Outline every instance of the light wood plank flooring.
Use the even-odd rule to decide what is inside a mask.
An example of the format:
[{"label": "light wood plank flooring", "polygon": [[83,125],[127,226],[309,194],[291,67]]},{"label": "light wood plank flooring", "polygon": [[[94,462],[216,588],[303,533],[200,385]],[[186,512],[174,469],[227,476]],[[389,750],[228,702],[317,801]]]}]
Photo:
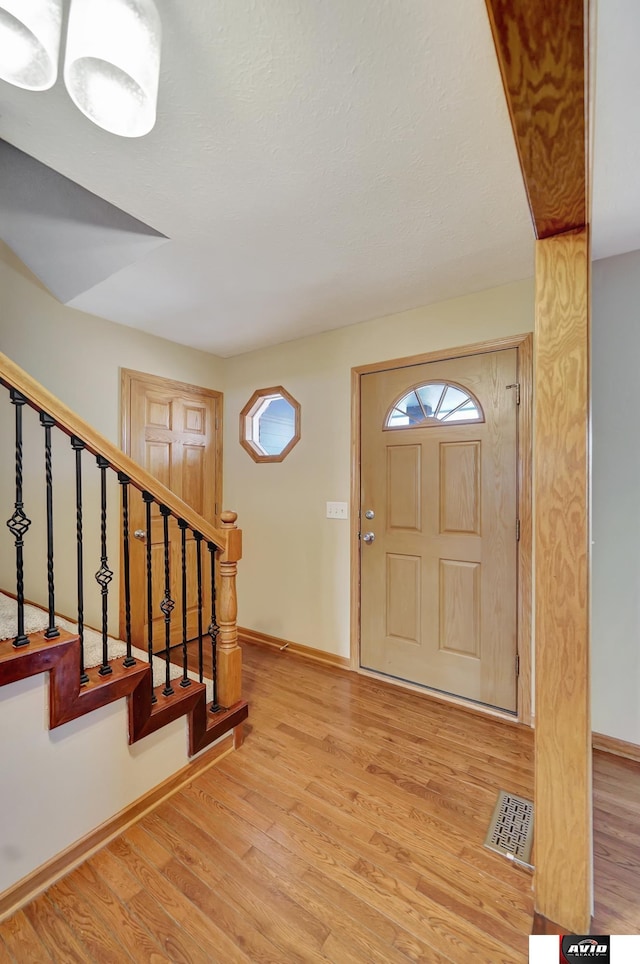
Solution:
[{"label": "light wood plank flooring", "polygon": [[[317,665],[296,657],[245,646],[244,676],[251,721],[244,747],[201,776],[0,927],[0,961],[193,962],[352,962],[525,961],[533,910],[531,876],[481,846],[499,788],[532,797],[532,735],[529,730],[492,721],[350,673]],[[598,752],[595,756],[596,933],[640,933],[640,767]]]}]

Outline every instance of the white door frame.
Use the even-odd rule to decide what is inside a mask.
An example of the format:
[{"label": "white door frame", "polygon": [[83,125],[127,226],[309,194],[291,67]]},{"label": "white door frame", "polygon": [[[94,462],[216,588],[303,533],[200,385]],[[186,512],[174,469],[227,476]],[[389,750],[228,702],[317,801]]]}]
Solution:
[{"label": "white door frame", "polygon": [[[532,549],[532,379],[533,335],[528,333],[520,335],[391,360],[352,368],[351,457],[351,644],[350,662],[352,670],[420,693],[427,697],[450,703],[455,703],[473,711],[531,725],[531,691]],[[518,408],[518,450],[517,481],[518,516],[520,520],[520,537],[518,545],[517,602],[517,642],[519,658],[519,673],[517,683],[517,716],[456,697],[442,694],[419,685],[393,679],[383,674],[364,669],[360,665],[361,620],[360,615],[361,583],[360,538],[361,448],[361,377],[366,374],[495,351],[516,348],[518,352],[518,382],[520,386],[520,404]]]}]

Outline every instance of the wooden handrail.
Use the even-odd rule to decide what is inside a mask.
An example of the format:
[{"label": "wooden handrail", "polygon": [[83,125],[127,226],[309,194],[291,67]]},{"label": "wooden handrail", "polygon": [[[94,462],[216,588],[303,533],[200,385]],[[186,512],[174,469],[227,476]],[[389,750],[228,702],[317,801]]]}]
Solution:
[{"label": "wooden handrail", "polygon": [[185,520],[191,528],[201,533],[205,539],[224,551],[222,558],[229,562],[237,560],[241,557],[241,531],[237,529],[218,528],[214,526],[140,466],[105,437],[70,409],[4,354],[0,352],[0,381],[21,393],[32,407],[53,417],[59,428],[70,436],[77,436],[92,454],[104,456],[114,470],[124,473],[138,490],[150,492],[156,501],[167,506],[174,515]]},{"label": "wooden handrail", "polygon": [[[221,528],[214,526],[60,401],[5,355],[0,352],[0,383],[12,391],[11,402],[16,405],[16,480],[15,525],[18,616],[18,636],[11,647],[29,647],[31,641],[24,633],[24,597],[22,575],[21,509],[22,449],[22,405],[26,403],[39,412],[49,434],[45,439],[45,452],[48,459],[48,499],[51,494],[50,453],[51,449],[50,422],[97,457],[101,473],[101,568],[96,575],[102,594],[103,661],[97,675],[109,678],[114,671],[108,663],[108,603],[105,588],[113,575],[107,564],[106,543],[106,468],[117,472],[123,485],[124,565],[124,594],[126,610],[127,658],[118,671],[127,671],[137,663],[131,656],[131,641],[128,523],[128,483],[151,497],[144,502],[160,504],[164,519],[165,593],[166,610],[160,606],[165,618],[166,640],[166,688],[160,691],[164,700],[176,696],[170,685],[170,614],[174,604],[169,594],[169,561],[167,517],[170,513],[187,524],[182,527],[182,594],[186,600],[186,575],[185,528],[191,528],[208,543],[211,551],[212,595],[211,637],[215,662],[213,711],[241,705],[242,652],[238,644],[236,583],[237,561],[241,558],[242,532],[236,526],[237,513],[229,511],[221,512]],[[47,510],[49,597],[50,627],[59,635],[55,625],[52,536],[52,504],[48,501]],[[157,705],[152,709],[151,693],[147,685],[143,716],[146,722],[140,735],[153,731],[161,722]],[[207,742],[216,727],[210,728],[202,687],[198,715],[198,725]],[[199,664],[202,668],[202,615],[200,545],[198,541]],[[83,655],[73,685],[75,691],[90,682],[88,674],[81,675]],[[184,677],[187,681],[187,654],[186,611],[184,607],[183,618]],[[235,728],[234,746],[241,744],[241,718]],[[81,621],[82,577],[78,577],[79,626]],[[218,574],[219,607],[216,621],[216,570]],[[195,742],[192,734],[191,753],[201,748],[200,737]],[[82,530],[78,522],[79,556],[81,560]],[[151,585],[151,564],[148,555],[147,580]],[[153,661],[149,633],[149,662]],[[81,491],[78,473],[76,480],[77,493]],[[221,551],[214,554],[213,545]],[[82,655],[82,633],[79,629]]]}]

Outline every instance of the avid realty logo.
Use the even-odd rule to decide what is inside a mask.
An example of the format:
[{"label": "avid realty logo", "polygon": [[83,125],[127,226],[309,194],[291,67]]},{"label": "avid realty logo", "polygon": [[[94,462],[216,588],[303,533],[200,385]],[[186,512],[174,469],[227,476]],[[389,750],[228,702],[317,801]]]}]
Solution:
[{"label": "avid realty logo", "polygon": [[560,947],[561,951],[560,964],[569,964],[589,960],[596,960],[605,964],[609,964],[610,958],[610,936],[588,936],[566,935],[561,938]]}]

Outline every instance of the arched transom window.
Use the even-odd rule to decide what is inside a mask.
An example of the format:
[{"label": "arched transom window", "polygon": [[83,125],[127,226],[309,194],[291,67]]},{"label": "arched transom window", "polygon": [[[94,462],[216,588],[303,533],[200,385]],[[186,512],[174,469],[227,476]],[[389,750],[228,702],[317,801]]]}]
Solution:
[{"label": "arched transom window", "polygon": [[436,425],[443,422],[450,423],[470,423],[484,421],[484,416],[479,402],[468,390],[454,383],[435,381],[414,387],[393,404],[386,417],[385,428],[424,427],[431,424]]}]

